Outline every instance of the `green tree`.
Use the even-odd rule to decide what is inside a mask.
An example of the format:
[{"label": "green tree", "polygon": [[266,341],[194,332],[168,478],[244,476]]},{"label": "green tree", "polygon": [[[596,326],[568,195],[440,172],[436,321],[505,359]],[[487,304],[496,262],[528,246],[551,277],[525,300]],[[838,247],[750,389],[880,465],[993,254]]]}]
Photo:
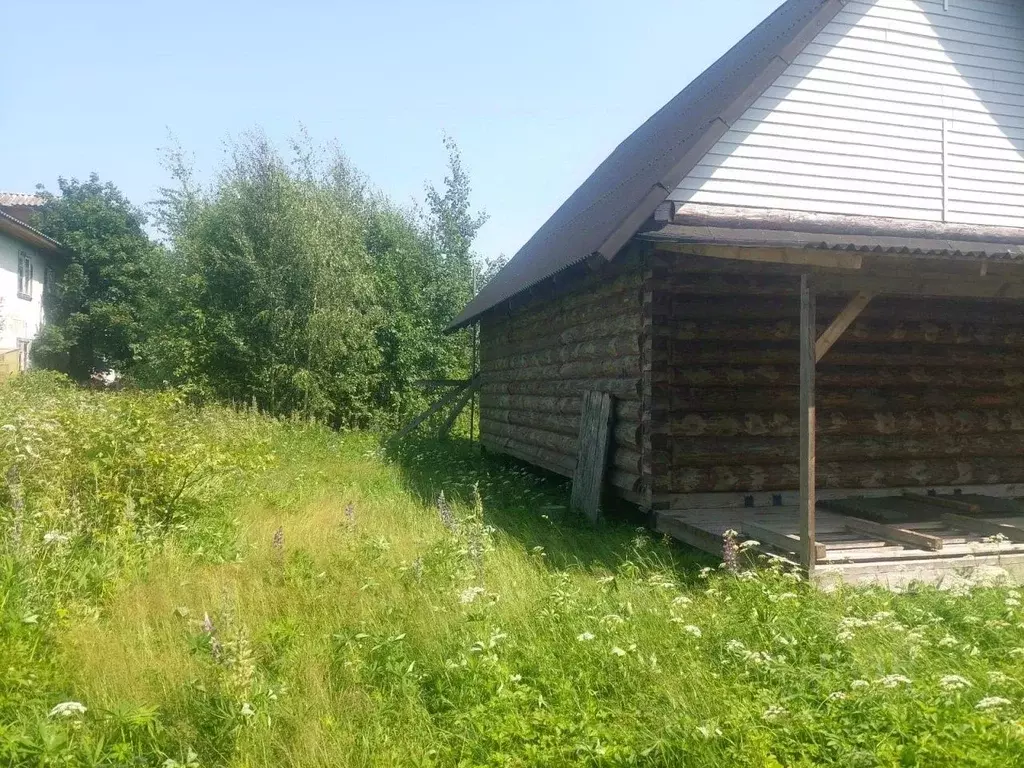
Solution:
[{"label": "green tree", "polygon": [[59,178],[59,196],[43,191],[47,199],[34,223],[42,231],[62,244],[70,255],[70,261],[57,280],[54,290],[45,298],[47,322],[33,346],[34,360],[41,365],[63,371],[82,382],[94,372],[114,370],[129,372],[135,361],[135,346],[144,338],[155,292],[155,271],[160,249],[144,232],[145,216],[110,182],[102,183],[95,173],[87,181]]}]

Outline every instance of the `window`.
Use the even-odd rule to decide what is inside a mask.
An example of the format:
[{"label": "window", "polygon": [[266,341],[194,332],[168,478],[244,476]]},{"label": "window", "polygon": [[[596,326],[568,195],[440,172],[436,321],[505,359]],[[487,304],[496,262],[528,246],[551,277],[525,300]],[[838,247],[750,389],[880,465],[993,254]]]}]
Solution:
[{"label": "window", "polygon": [[22,299],[31,300],[32,296],[33,270],[33,262],[30,254],[20,251],[18,257],[18,297]]},{"label": "window", "polygon": [[29,360],[31,349],[31,340],[25,339],[18,339],[19,363],[19,371],[27,371],[29,367]]}]

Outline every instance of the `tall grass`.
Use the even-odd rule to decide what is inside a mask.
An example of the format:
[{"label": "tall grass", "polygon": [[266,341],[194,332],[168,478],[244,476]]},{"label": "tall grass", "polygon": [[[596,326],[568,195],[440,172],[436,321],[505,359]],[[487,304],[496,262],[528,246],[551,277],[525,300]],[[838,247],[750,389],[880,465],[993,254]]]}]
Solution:
[{"label": "tall grass", "polygon": [[194,412],[170,396],[86,394],[38,379],[0,390],[5,459],[18,463],[22,502],[8,483],[5,523],[22,522],[17,542],[8,534],[2,561],[0,661],[0,759],[8,764],[255,766],[423,765],[1002,766],[1024,763],[1024,626],[1018,592],[963,583],[954,591],[918,588],[898,595],[877,588],[822,594],[777,567],[731,572],[630,525],[591,529],[565,511],[565,486],[484,456],[460,442],[412,444],[386,455],[373,437],[216,410]]}]

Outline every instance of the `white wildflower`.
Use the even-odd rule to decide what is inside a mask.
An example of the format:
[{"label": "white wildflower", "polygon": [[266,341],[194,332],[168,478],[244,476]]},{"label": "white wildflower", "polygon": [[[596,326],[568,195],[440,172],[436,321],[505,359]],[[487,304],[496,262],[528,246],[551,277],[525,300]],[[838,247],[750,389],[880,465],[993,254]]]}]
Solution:
[{"label": "white wildflower", "polygon": [[727,642],[725,647],[728,652],[737,655],[744,655],[748,652],[746,646],[740,641],[736,639],[732,639]]},{"label": "white wildflower", "polygon": [[1008,597],[1016,598],[1017,599],[1021,599],[1022,595],[1020,591],[1015,589],[1010,589],[1007,593]]},{"label": "white wildflower", "polygon": [[896,674],[891,675],[887,675],[879,679],[877,682],[887,688],[895,688],[901,685],[911,685],[912,681],[905,676]]},{"label": "white wildflower", "polygon": [[839,701],[847,699],[847,694],[843,691],[837,691],[830,694],[825,700],[830,702],[834,701]]},{"label": "white wildflower", "polygon": [[688,605],[692,603],[692,599],[686,596],[681,595],[677,596],[671,601],[673,605],[677,606]]},{"label": "white wildflower", "polygon": [[66,701],[56,705],[49,711],[49,717],[54,717],[69,718],[83,715],[88,710],[84,705],[79,702],[73,701]]},{"label": "white wildflower", "polygon": [[577,641],[582,642],[587,642],[591,641],[595,639],[595,635],[590,632],[583,632],[577,636]]},{"label": "white wildflower", "polygon": [[1005,698],[1001,697],[984,697],[975,707],[975,709],[984,711],[1009,705],[1013,702]]},{"label": "white wildflower", "polygon": [[520,683],[523,677],[519,674],[514,674],[509,676],[509,681],[514,684]]},{"label": "white wildflower", "polygon": [[954,647],[960,644],[959,643],[956,638],[950,635],[946,635],[937,642],[937,645],[941,647]]},{"label": "white wildflower", "polygon": [[941,678],[939,682],[940,686],[945,690],[958,690],[971,687],[971,682],[962,676],[953,674],[955,675],[946,675]]},{"label": "white wildflower", "polygon": [[1009,656],[1013,657],[1017,657],[1024,656],[1024,647],[1018,647],[1011,649],[1007,652]]},{"label": "white wildflower", "polygon": [[1005,605],[1012,608],[1021,607],[1021,600],[1017,598],[1011,597],[1005,598]]},{"label": "white wildflower", "polygon": [[692,625],[688,625],[683,627],[684,631],[697,638],[702,637],[702,632],[700,628],[696,626]]},{"label": "white wildflower", "polygon": [[617,614],[610,614],[601,618],[600,621],[603,624],[612,626],[619,625],[623,624],[625,620],[623,617]]},{"label": "white wildflower", "polygon": [[70,538],[68,535],[57,531],[50,531],[44,534],[43,539],[43,544],[66,543]]},{"label": "white wildflower", "polygon": [[615,581],[616,577],[613,575],[606,575],[601,577],[597,579],[598,584],[606,585],[611,583]]},{"label": "white wildflower", "polygon": [[789,592],[785,592],[776,596],[779,601],[785,600],[789,600],[798,599],[799,596],[795,593]]},{"label": "white wildflower", "polygon": [[755,548],[761,545],[760,541],[752,540],[746,540],[739,544],[737,548],[741,551],[744,551],[748,549]]},{"label": "white wildflower", "polygon": [[711,567],[705,567],[700,570],[699,574],[698,574],[700,578],[705,578],[705,579],[709,577],[713,570]]},{"label": "white wildflower", "polygon": [[465,589],[460,595],[460,603],[465,605],[472,604],[480,595],[484,594],[486,590],[481,587],[475,586]]},{"label": "white wildflower", "polygon": [[627,651],[617,646],[615,646],[611,649],[610,654],[617,656],[622,657],[627,655]]},{"label": "white wildflower", "polygon": [[249,702],[243,702],[241,709],[241,714],[245,717],[251,717],[255,715],[255,710]]},{"label": "white wildflower", "polygon": [[991,671],[988,673],[990,682],[997,684],[1002,684],[1009,683],[1012,679],[1007,675],[1000,671]]},{"label": "white wildflower", "polygon": [[855,689],[867,687],[871,684],[866,680],[860,679],[856,679],[851,682],[851,688]]},{"label": "white wildflower", "polygon": [[854,638],[854,634],[851,630],[845,629],[837,633],[837,640],[840,642],[848,642]]},{"label": "white wildflower", "polygon": [[764,720],[770,721],[778,719],[788,714],[788,711],[784,708],[780,706],[773,706],[761,713]]},{"label": "white wildflower", "polygon": [[706,739],[710,739],[717,736],[722,736],[723,734],[720,728],[714,727],[707,725],[701,725],[696,728],[697,732]]}]

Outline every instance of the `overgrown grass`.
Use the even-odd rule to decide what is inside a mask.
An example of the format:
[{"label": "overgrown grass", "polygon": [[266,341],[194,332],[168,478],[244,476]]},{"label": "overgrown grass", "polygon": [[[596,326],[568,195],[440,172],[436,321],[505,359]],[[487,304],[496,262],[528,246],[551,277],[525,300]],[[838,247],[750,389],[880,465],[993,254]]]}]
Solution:
[{"label": "overgrown grass", "polygon": [[35,375],[0,390],[0,437],[7,473],[0,581],[0,765],[357,766],[361,765],[998,766],[1024,764],[1024,629],[1020,595],[1009,588],[920,589],[897,595],[876,588],[822,594],[775,568],[733,574],[628,524],[591,529],[564,511],[565,486],[477,453],[463,442],[414,444],[387,456],[372,435],[338,435],[322,428],[218,410],[193,411],[171,396],[87,394]]}]

